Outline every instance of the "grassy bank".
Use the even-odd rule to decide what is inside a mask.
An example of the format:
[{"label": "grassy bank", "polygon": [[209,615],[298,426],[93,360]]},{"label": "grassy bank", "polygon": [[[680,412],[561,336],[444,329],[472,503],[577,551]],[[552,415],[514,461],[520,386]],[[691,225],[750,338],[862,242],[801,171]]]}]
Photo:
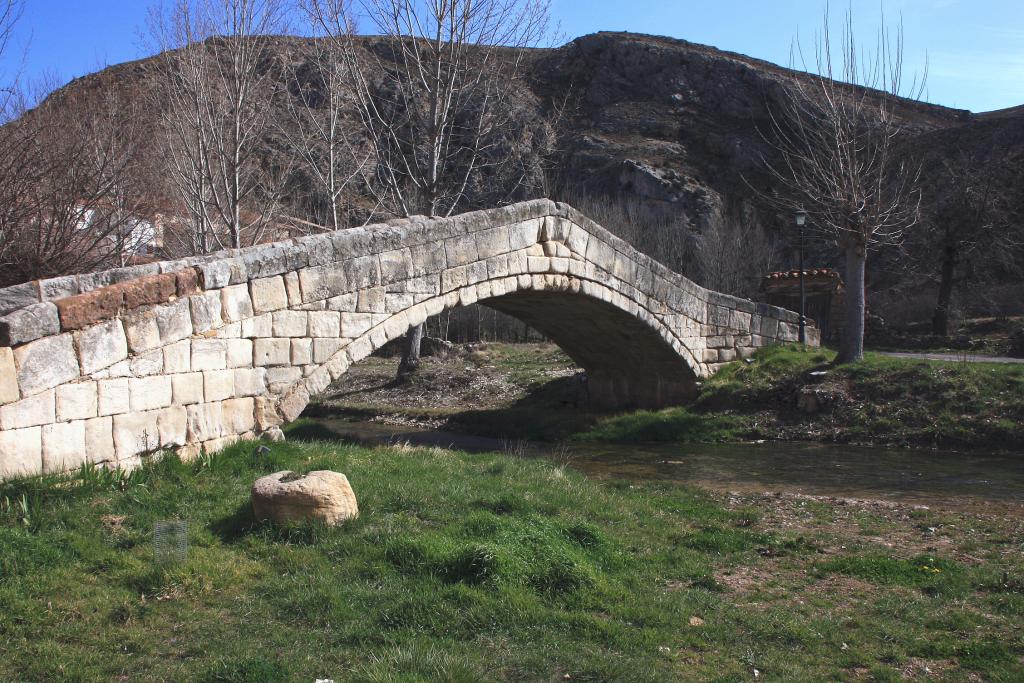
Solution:
[{"label": "grassy bank", "polygon": [[[577,681],[897,679],[931,673],[947,680],[1018,680],[1024,661],[1024,574],[1019,519],[1009,515],[943,512],[843,501],[767,496],[717,498],[696,490],[628,483],[600,484],[546,462],[436,450],[370,449],[332,443],[289,442],[258,456],[244,443],[213,459],[185,465],[171,458],[123,478],[95,472],[0,485],[0,680],[86,680],[312,681],[315,677],[375,681],[573,680]],[[347,472],[360,500],[361,518],[338,530],[305,525],[283,528],[254,523],[247,504],[248,488],[256,476],[285,468],[301,471],[326,468]],[[184,565],[154,566],[151,536],[153,521],[173,516],[188,520],[190,548]]]},{"label": "grassy bank", "polygon": [[953,449],[1020,450],[1024,439],[1024,365],[942,362],[895,358],[869,352],[862,362],[832,367],[834,352],[793,347],[761,349],[751,363],[732,364],[704,383],[698,399],[688,407],[657,411],[645,411],[603,419],[578,437],[619,441],[656,440],[808,439],[849,443]]}]

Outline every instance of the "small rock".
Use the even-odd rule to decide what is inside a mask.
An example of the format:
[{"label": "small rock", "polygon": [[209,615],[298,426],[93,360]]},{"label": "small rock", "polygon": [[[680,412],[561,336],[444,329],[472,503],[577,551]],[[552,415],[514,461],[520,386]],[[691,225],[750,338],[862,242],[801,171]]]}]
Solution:
[{"label": "small rock", "polygon": [[321,470],[302,475],[287,471],[282,471],[258,479],[252,487],[251,501],[256,520],[269,519],[278,523],[319,519],[330,525],[336,525],[358,516],[358,507],[356,498],[347,478],[344,474],[326,470]]},{"label": "small rock", "polygon": [[704,620],[697,616],[691,616],[689,620],[689,625],[694,627],[698,627],[704,625]]}]

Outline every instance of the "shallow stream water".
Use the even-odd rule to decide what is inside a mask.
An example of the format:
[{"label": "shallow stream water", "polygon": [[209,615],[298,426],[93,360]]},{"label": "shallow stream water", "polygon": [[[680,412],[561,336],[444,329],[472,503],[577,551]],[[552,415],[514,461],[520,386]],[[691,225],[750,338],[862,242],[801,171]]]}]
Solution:
[{"label": "shallow stream water", "polygon": [[667,482],[701,486],[715,490],[748,493],[775,492],[878,500],[925,505],[962,506],[995,503],[1024,508],[1024,454],[969,454],[924,450],[902,450],[840,445],[785,442],[734,444],[700,444],[654,443],[616,444],[593,442],[572,442],[567,445],[513,444],[497,439],[460,434],[431,429],[333,418],[317,418],[314,422],[342,439],[364,443],[409,443],[413,445],[450,447],[471,452],[511,451],[527,456],[556,458],[592,477]]}]

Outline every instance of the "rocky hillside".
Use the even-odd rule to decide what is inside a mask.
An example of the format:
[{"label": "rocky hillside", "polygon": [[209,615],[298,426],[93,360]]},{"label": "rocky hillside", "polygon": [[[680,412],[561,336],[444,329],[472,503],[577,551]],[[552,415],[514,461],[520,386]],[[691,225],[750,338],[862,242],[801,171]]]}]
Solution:
[{"label": "rocky hillside", "polygon": [[[630,201],[643,209],[638,218],[685,232],[683,239],[715,228],[732,217],[761,225],[775,243],[772,265],[788,268],[792,249],[780,238],[790,217],[775,215],[750,188],[772,191],[761,159],[772,154],[758,132],[768,129],[767,113],[784,80],[803,77],[798,73],[763,61],[680,40],[623,33],[600,33],[581,37],[557,49],[535,51],[529,56],[527,85],[517,99],[514,121],[524,161],[535,177],[529,192],[580,203],[580,196],[614,203]],[[898,114],[915,133],[913,148],[935,159],[965,146],[985,154],[997,176],[999,221],[1024,234],[1024,209],[1019,188],[1024,187],[1024,107],[982,114],[911,101],[899,101]],[[131,97],[148,87],[146,60],[116,66],[75,81],[56,93],[47,104],[55,107],[75,92],[116,90]],[[309,42],[301,38],[277,38],[268,70],[309,59]],[[480,188],[475,201],[482,203],[506,200],[497,177],[492,188]],[[929,177],[926,197],[940,196],[947,190],[945,178]],[[278,140],[267,138],[267,159],[286,153]],[[832,256],[827,244],[811,248],[816,261],[827,262]],[[875,280],[889,287],[905,278],[879,272]],[[275,102],[275,117],[285,120],[285,105]],[[152,119],[154,113],[142,107],[137,116]]]}]

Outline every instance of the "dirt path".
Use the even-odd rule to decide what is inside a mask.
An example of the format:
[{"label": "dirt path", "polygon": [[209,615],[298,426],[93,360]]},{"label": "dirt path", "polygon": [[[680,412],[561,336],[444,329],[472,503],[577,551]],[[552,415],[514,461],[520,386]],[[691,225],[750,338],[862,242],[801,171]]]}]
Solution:
[{"label": "dirt path", "polygon": [[944,353],[887,352],[877,352],[881,355],[893,357],[948,362],[992,363],[1009,364],[1024,364],[1024,358],[1020,358],[989,356],[970,354]]}]

